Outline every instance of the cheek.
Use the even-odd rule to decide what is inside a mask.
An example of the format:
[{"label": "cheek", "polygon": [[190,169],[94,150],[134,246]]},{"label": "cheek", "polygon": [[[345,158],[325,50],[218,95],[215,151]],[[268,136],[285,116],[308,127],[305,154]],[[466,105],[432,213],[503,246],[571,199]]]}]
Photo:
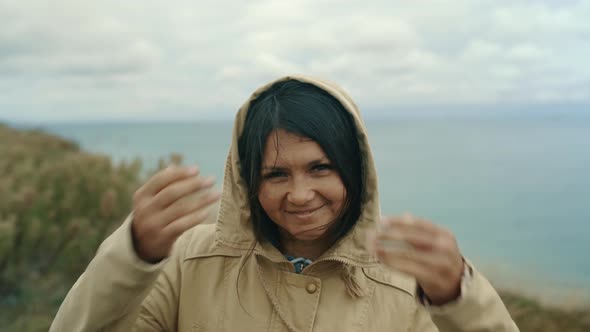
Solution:
[{"label": "cheek", "polygon": [[275,186],[267,185],[261,185],[259,190],[258,199],[262,207],[268,215],[275,211],[280,209],[281,199],[281,195],[280,191]]},{"label": "cheek", "polygon": [[344,187],[337,193],[337,203],[338,201],[337,207],[339,211],[338,211],[339,213],[341,208],[342,209],[345,203],[346,199],[346,191]]},{"label": "cheek", "polygon": [[325,195],[333,204],[334,209],[339,209],[343,206],[346,199],[347,192],[346,188],[340,178],[336,177],[331,179],[329,183],[323,184],[324,191]]}]

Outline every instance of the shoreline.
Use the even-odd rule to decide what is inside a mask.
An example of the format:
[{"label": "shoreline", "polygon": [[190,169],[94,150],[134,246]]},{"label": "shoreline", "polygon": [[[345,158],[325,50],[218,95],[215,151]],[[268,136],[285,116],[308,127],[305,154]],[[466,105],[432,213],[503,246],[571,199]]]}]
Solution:
[{"label": "shoreline", "polygon": [[590,286],[583,285],[566,281],[552,279],[543,275],[542,272],[529,270],[512,266],[508,263],[489,262],[485,260],[477,259],[474,262],[475,267],[489,280],[499,293],[508,293],[528,298],[537,302],[543,307],[567,310],[587,309],[590,308]]}]

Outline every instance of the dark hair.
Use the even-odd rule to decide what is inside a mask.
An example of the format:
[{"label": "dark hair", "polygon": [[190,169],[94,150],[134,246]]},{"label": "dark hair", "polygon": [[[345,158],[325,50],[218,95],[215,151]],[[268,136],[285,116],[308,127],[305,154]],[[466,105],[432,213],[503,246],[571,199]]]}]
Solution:
[{"label": "dark hair", "polygon": [[335,222],[330,228],[329,233],[334,241],[346,234],[358,220],[365,195],[365,175],[362,156],[357,139],[357,130],[351,115],[334,96],[314,85],[294,80],[286,80],[274,84],[252,102],[247,113],[243,130],[238,142],[238,146],[241,169],[241,175],[247,186],[253,229],[258,242],[269,241],[277,247],[279,243],[278,228],[267,215],[257,199],[262,176],[261,167],[266,141],[271,133],[279,128],[294,134],[311,139],[319,144],[341,178],[347,192],[346,199],[339,217],[339,222]]}]

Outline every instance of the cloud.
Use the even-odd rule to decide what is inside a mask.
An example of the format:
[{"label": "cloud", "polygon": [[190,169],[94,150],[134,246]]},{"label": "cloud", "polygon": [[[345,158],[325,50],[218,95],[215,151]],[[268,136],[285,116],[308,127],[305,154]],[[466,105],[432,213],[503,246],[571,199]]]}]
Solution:
[{"label": "cloud", "polygon": [[49,2],[0,0],[0,119],[15,120],[105,119],[229,117],[255,88],[278,76],[293,73],[302,73],[325,77],[344,86],[361,106],[369,111],[380,108],[396,109],[396,104],[436,108],[440,105],[476,105],[550,103],[590,103],[590,67],[586,65],[590,47],[590,4],[586,1],[513,1],[503,0],[412,2],[305,1],[196,1],[180,0],[173,3],[104,1],[91,3],[66,0]]},{"label": "cloud", "polygon": [[13,2],[3,16],[3,28],[0,32],[0,71],[14,75],[37,76],[50,75],[54,78],[71,75],[83,75],[100,77],[138,73],[148,69],[158,62],[159,50],[151,42],[133,33],[128,24],[119,19],[107,16],[95,16],[85,8],[70,2],[61,3],[69,10],[61,13],[60,8],[47,7],[47,4],[37,4],[31,8],[18,2]]}]

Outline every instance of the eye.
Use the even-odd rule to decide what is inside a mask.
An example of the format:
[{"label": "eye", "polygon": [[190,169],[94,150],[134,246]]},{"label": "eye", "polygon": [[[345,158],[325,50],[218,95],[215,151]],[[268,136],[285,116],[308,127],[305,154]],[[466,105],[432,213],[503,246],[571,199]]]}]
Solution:
[{"label": "eye", "polygon": [[331,170],[333,169],[332,165],[325,163],[321,164],[314,165],[312,168],[312,171],[318,172],[320,171]]},{"label": "eye", "polygon": [[288,175],[285,172],[281,171],[272,171],[263,175],[263,178],[266,179],[271,179],[285,177]]}]

